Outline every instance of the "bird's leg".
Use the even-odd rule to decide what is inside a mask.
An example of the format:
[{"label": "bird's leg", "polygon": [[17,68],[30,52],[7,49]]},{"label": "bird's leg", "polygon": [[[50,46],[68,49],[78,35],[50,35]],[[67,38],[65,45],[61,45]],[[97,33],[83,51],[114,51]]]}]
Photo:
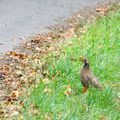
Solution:
[{"label": "bird's leg", "polygon": [[88,87],[84,87],[83,89],[83,93],[85,93],[87,91]]}]

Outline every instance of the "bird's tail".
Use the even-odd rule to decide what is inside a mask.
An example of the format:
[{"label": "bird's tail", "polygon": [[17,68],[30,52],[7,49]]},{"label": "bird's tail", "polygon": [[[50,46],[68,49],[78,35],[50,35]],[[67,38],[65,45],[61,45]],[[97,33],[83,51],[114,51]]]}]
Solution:
[{"label": "bird's tail", "polygon": [[102,91],[103,90],[103,86],[100,84],[99,83],[98,88]]},{"label": "bird's tail", "polygon": [[101,89],[99,90],[103,90],[103,87],[98,80],[95,80],[93,84],[94,86],[95,87]]}]

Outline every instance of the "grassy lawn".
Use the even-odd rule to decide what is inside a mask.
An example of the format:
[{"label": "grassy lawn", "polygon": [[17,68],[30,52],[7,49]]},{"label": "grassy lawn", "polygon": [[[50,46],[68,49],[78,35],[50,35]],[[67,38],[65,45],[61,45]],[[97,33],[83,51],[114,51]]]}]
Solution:
[{"label": "grassy lawn", "polygon": [[[35,90],[31,94],[29,101],[25,104],[27,108],[24,113],[24,119],[28,120],[119,120],[120,118],[120,11],[116,11],[118,12],[108,14],[108,16],[97,19],[94,24],[90,25],[86,33],[82,36],[73,38],[67,41],[64,45],[60,45],[62,49],[61,51],[56,51],[48,55],[45,59],[47,62],[46,67],[44,72],[47,73],[44,79],[40,80],[41,81]],[[99,79],[101,83],[104,87],[104,91],[100,91],[94,88],[89,88],[89,91],[85,94],[82,93],[82,87],[79,76],[83,63],[79,60],[80,56],[86,56],[90,62],[91,68]],[[30,112],[29,108],[33,104],[35,107],[34,112]]]}]

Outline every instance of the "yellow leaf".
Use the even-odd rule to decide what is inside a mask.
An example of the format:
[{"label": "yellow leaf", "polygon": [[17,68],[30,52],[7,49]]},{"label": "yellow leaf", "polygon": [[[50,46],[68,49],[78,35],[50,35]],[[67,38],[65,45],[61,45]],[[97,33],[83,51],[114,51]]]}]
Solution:
[{"label": "yellow leaf", "polygon": [[41,81],[45,84],[48,84],[52,82],[47,78],[46,78]]},{"label": "yellow leaf", "polygon": [[44,90],[44,93],[48,93],[48,94],[52,92],[52,90],[46,87]]}]

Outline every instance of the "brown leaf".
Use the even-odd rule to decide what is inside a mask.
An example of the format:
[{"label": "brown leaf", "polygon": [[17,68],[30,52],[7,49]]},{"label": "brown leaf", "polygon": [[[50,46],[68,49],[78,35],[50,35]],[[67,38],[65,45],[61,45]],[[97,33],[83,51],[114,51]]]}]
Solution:
[{"label": "brown leaf", "polygon": [[20,113],[17,111],[12,111],[11,117],[16,116]]},{"label": "brown leaf", "polygon": [[16,91],[12,91],[11,95],[10,96],[13,100],[17,100],[19,96],[19,93],[17,89]]},{"label": "brown leaf", "polygon": [[106,116],[104,115],[99,115],[99,120],[107,120]]},{"label": "brown leaf", "polygon": [[68,39],[74,36],[75,32],[73,28],[70,29],[66,31],[66,32],[61,34],[61,35],[64,39]]},{"label": "brown leaf", "polygon": [[8,74],[10,70],[9,65],[4,65],[3,64],[2,69],[3,74]]},{"label": "brown leaf", "polygon": [[0,109],[0,116],[4,114],[4,111]]},{"label": "brown leaf", "polygon": [[19,59],[24,59],[28,56],[20,53],[16,53],[15,51],[10,51],[12,52],[8,52],[7,55],[8,55],[12,58]]},{"label": "brown leaf", "polygon": [[66,87],[65,85],[66,89],[64,92],[64,94],[68,96],[71,95],[72,91],[70,84],[69,83]]},{"label": "brown leaf", "polygon": [[23,116],[21,114],[18,119],[19,120],[23,120]]},{"label": "brown leaf", "polygon": [[96,8],[96,12],[101,14],[102,15],[106,15],[109,11],[109,7],[107,6],[103,7],[98,7]]},{"label": "brown leaf", "polygon": [[46,87],[44,90],[44,93],[46,93],[50,94],[52,91],[52,90]]},{"label": "brown leaf", "polygon": [[45,84],[48,84],[52,82],[47,78],[46,78],[41,81]]}]

